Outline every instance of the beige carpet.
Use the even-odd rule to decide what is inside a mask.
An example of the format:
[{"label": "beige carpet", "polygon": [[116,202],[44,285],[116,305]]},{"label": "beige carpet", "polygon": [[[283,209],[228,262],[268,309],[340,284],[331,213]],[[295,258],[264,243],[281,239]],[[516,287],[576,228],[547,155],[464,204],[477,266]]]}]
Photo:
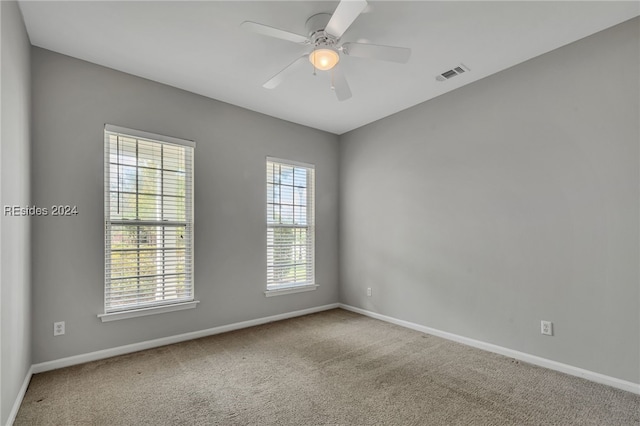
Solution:
[{"label": "beige carpet", "polygon": [[640,425],[640,396],[510,359],[338,309],[325,312],[39,374],[33,377],[15,424],[22,425],[374,425]]}]

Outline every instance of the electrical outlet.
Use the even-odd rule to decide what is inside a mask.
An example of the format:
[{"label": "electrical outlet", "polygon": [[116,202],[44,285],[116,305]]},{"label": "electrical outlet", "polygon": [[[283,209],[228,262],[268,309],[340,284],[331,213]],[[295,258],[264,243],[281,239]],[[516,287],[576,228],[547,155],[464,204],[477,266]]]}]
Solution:
[{"label": "electrical outlet", "polygon": [[54,336],[64,335],[65,333],[65,322],[63,321],[61,322],[55,322],[54,325]]},{"label": "electrical outlet", "polygon": [[368,287],[370,288],[367,288],[367,296],[370,296],[368,297],[372,296],[372,288]]},{"label": "electrical outlet", "polygon": [[542,320],[541,323],[541,334],[546,335],[553,336],[553,323],[549,321],[546,321]]}]

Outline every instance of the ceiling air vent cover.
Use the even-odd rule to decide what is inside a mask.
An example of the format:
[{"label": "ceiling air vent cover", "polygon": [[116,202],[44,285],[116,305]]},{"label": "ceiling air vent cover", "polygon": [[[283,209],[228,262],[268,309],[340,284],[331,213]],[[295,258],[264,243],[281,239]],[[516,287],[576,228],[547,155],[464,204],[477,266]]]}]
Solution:
[{"label": "ceiling air vent cover", "polygon": [[460,65],[450,70],[444,72],[436,76],[436,80],[439,81],[444,81],[452,78],[460,74],[470,71],[470,69],[463,64],[460,64]]}]

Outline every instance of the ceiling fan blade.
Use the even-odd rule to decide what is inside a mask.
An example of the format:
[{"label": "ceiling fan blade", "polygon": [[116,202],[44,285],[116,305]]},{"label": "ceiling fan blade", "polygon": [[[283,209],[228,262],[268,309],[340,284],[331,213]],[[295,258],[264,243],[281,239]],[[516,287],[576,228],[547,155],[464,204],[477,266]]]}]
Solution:
[{"label": "ceiling fan blade", "polygon": [[339,101],[343,101],[353,97],[349,86],[340,66],[336,65],[331,71],[332,87]]},{"label": "ceiling fan blade", "polygon": [[308,54],[305,54],[295,60],[282,70],[275,75],[273,77],[263,84],[263,87],[269,89],[273,89],[275,88],[284,81],[284,79],[298,68],[308,58]]},{"label": "ceiling fan blade", "polygon": [[337,7],[325,28],[325,31],[331,35],[339,39],[365,8],[367,5],[367,0],[342,0]]},{"label": "ceiling fan blade", "polygon": [[304,36],[280,29],[276,28],[250,21],[244,21],[240,26],[247,30],[256,33],[297,43],[303,44],[307,44],[310,42],[308,38]]},{"label": "ceiling fan blade", "polygon": [[406,63],[409,59],[411,55],[411,49],[409,48],[388,46],[359,43],[351,43],[349,42],[342,45],[342,51],[345,55],[369,59],[383,60],[388,61],[402,63]]}]

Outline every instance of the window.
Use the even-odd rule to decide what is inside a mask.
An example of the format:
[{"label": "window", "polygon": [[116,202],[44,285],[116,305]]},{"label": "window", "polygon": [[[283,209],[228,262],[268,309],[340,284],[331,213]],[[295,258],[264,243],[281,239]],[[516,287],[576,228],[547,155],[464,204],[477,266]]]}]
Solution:
[{"label": "window", "polygon": [[307,164],[271,158],[267,158],[267,295],[286,292],[315,289],[314,252],[315,229],[314,224],[314,166]]},{"label": "window", "polygon": [[110,313],[141,311],[156,313],[152,308],[181,305],[180,309],[194,307],[185,302],[194,302],[193,271],[193,158],[194,142],[106,125],[105,133],[105,314],[100,317],[109,317]]}]

